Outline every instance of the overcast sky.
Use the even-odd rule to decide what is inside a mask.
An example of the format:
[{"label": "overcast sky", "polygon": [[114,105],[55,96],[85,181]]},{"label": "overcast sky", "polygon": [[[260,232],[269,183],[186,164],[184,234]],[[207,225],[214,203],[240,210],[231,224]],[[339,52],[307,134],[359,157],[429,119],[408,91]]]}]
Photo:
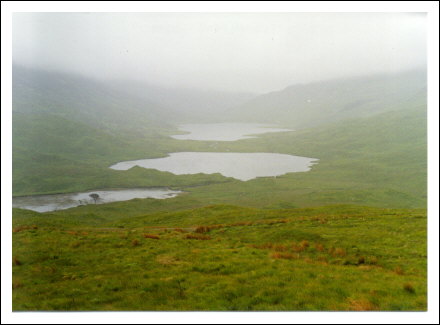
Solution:
[{"label": "overcast sky", "polygon": [[13,18],[13,61],[22,65],[70,71],[104,79],[115,78],[144,80],[159,85],[255,92],[259,93],[282,89],[289,85],[338,77],[393,71],[422,67],[426,66],[426,16],[422,14],[394,13],[225,13],[14,13]]}]

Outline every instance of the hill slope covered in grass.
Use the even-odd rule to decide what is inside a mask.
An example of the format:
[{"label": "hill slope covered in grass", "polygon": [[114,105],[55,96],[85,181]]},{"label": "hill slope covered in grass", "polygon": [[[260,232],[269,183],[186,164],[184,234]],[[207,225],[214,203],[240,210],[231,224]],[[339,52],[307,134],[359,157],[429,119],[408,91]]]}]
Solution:
[{"label": "hill slope covered in grass", "polygon": [[[218,143],[213,147],[212,142],[175,140],[164,136],[128,139],[123,137],[114,137],[106,133],[77,125],[59,118],[53,123],[46,117],[29,121],[25,115],[21,121],[17,115],[14,123],[13,188],[15,195],[24,194],[77,191],[110,187],[171,186],[186,188],[201,204],[228,203],[253,206],[270,205],[274,207],[291,207],[343,203],[393,207],[424,207],[426,203],[426,159],[427,149],[426,126],[426,109],[422,104],[411,109],[390,112],[368,118],[348,120],[314,128],[292,132],[262,135],[257,138],[230,142]],[[179,175],[136,167],[126,171],[117,171],[107,168],[113,163],[124,160],[164,156],[169,152],[178,151],[271,152],[297,155],[321,159],[309,172],[288,174],[274,178],[261,178],[245,182],[223,177],[218,174],[210,175]],[[72,130],[63,137],[60,130]],[[50,128],[48,123],[59,127]]]},{"label": "hill slope covered in grass", "polygon": [[176,88],[156,86],[146,82],[125,80],[127,81],[117,81],[109,82],[109,85],[115,87],[118,91],[122,91],[129,95],[139,98],[144,98],[159,104],[164,107],[171,107],[178,112],[181,122],[193,123],[198,122],[215,122],[222,119],[227,112],[232,108],[243,104],[255,97],[256,95],[251,93],[223,91],[209,90],[186,88]]},{"label": "hill slope covered in grass", "polygon": [[236,107],[230,111],[232,119],[268,123],[276,123],[281,125],[302,128],[334,122],[349,118],[365,117],[389,111],[404,109],[420,102],[420,98],[423,98],[426,105],[427,80],[426,71],[416,70],[398,73],[357,77],[324,81],[305,84],[293,85],[282,90],[261,95],[254,98],[242,105]]},{"label": "hill slope covered in grass", "polygon": [[359,204],[387,207],[425,207],[427,195],[427,156],[426,109],[424,105],[419,105],[409,109],[389,112],[366,118],[347,120],[336,123],[283,134],[267,134],[258,139],[248,139],[225,145],[220,145],[217,150],[275,152],[298,155],[320,159],[318,164],[314,165],[311,171],[304,173],[292,173],[273,178],[263,178],[239,183],[232,189],[225,191],[225,184],[213,185],[199,194],[207,198],[208,193],[216,193],[217,197],[222,197],[223,201],[216,200],[212,203],[226,203],[230,200],[237,205],[239,200],[244,204],[255,202],[266,202],[268,205],[276,200],[288,206],[306,206],[338,203]]},{"label": "hill slope covered in grass", "polygon": [[[319,125],[292,132],[265,134],[258,137],[232,142],[184,141],[169,138],[175,127],[162,124],[153,126],[147,115],[132,115],[133,123],[119,117],[120,102],[110,95],[92,115],[77,99],[82,90],[73,97],[63,92],[45,95],[46,88],[42,82],[37,97],[31,92],[15,104],[13,118],[13,195],[78,191],[121,187],[166,186],[182,189],[184,193],[178,197],[164,200],[144,199],[84,206],[44,214],[13,208],[13,310],[22,310],[427,310],[426,244],[426,107],[423,85],[402,95],[407,85],[403,79],[394,83],[375,83],[375,87],[365,88],[369,81],[353,85],[352,97],[328,102]],[[110,170],[109,166],[118,161],[162,156],[176,151],[274,152],[318,158],[319,162],[309,172],[291,173],[274,178],[264,177],[244,182],[214,174],[178,175],[135,167],[127,171]],[[310,111],[311,118],[330,96],[323,87],[320,104]],[[385,87],[390,99],[375,96],[383,93],[381,85]],[[37,98],[36,107],[29,107],[29,98]],[[83,97],[91,99],[98,91],[91,91]],[[53,107],[46,104],[50,96],[54,96]],[[361,87],[370,99],[363,101]],[[355,97],[358,104],[348,105]],[[344,82],[336,90],[346,89]],[[135,129],[124,132],[129,125]],[[136,130],[137,122],[144,125]],[[345,102],[349,107],[341,110]]]},{"label": "hill slope covered in grass", "polygon": [[122,131],[127,134],[140,136],[149,133],[151,129],[158,129],[169,126],[170,119],[178,119],[178,112],[143,98],[139,98],[114,89],[104,82],[77,75],[61,72],[55,72],[33,69],[13,65],[12,97],[13,113],[18,112],[29,114],[36,113],[43,113],[52,114],[66,119],[109,131]]},{"label": "hill slope covered in grass", "polygon": [[[274,207],[286,207],[343,203],[350,203],[394,207],[423,207],[426,203],[426,103],[424,73],[415,71],[397,76],[378,76],[318,83],[290,88],[269,98],[276,98],[306,98],[309,92],[318,93],[320,99],[309,111],[316,115],[319,109],[327,123],[293,132],[267,134],[234,142],[185,141],[169,138],[176,130],[174,126],[166,125],[164,114],[174,115],[169,111],[159,112],[161,108],[141,99],[113,91],[107,85],[70,75],[37,71],[14,67],[13,152],[13,195],[23,195],[68,192],[116,187],[160,186],[187,187],[194,197],[207,204],[229,203],[254,206],[266,202]],[[134,168],[128,171],[117,171],[107,168],[118,161],[160,157],[179,151],[272,152],[311,157],[321,159],[311,172],[287,174],[275,179],[264,178],[242,182],[216,175],[174,175],[170,173]],[[352,99],[359,103],[348,110],[342,107]],[[284,107],[273,111],[271,116],[283,117]],[[305,117],[304,113],[293,110],[289,116]],[[337,119],[330,118],[329,111],[336,112]],[[358,104],[368,97],[368,103]],[[163,123],[155,124],[155,119],[160,119]],[[304,93],[297,87],[307,89]]]},{"label": "hill slope covered in grass", "polygon": [[41,214],[14,208],[13,249],[13,310],[287,310],[426,310],[426,210],[384,209],[355,206],[331,206],[301,209],[256,209],[217,205],[197,209],[150,213],[135,218],[121,209],[117,218],[98,218],[91,215],[74,216],[64,213]]}]

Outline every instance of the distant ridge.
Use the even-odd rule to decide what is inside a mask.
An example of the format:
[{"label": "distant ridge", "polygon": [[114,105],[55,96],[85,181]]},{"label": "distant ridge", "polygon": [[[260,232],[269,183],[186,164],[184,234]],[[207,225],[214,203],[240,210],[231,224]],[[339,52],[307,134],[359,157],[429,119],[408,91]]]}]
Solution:
[{"label": "distant ridge", "polygon": [[229,111],[228,117],[232,120],[239,121],[276,123],[297,128],[302,128],[342,120],[348,118],[365,117],[370,116],[388,111],[404,109],[415,103],[426,102],[426,93],[427,89],[426,70],[413,70],[394,74],[383,74],[330,80],[289,86],[282,90],[261,95]]}]

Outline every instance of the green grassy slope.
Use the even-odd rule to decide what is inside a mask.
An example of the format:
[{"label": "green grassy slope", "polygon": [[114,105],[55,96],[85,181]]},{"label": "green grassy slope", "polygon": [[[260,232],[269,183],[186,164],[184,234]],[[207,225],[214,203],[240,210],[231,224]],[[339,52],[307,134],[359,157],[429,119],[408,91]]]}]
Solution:
[{"label": "green grassy slope", "polygon": [[[385,113],[374,117],[350,120],[316,128],[292,132],[262,135],[258,138],[233,142],[217,143],[215,148],[210,142],[175,140],[159,134],[155,137],[129,139],[115,137],[60,120],[52,123],[46,117],[29,121],[26,116],[14,122],[13,190],[15,195],[38,193],[65,192],[110,187],[149,186],[171,186],[182,187],[200,185],[207,186],[186,188],[194,197],[207,204],[226,203],[254,206],[290,207],[341,203],[365,204],[376,206],[401,207],[425,207],[426,201],[426,111],[422,104],[411,109]],[[226,178],[219,175],[189,175],[179,176],[164,172],[135,168],[128,171],[112,171],[107,167],[116,161],[161,156],[177,151],[277,152],[319,158],[319,163],[306,173],[291,173],[275,178],[262,178],[244,182]],[[65,138],[60,136],[57,127],[66,132]]]},{"label": "green grassy slope", "polygon": [[419,102],[421,97],[426,98],[426,71],[415,70],[400,73],[357,77],[324,81],[290,86],[283,90],[270,93],[259,96],[242,105],[231,110],[231,117],[235,120],[253,121],[266,123],[270,122],[297,128],[301,128],[333,122],[349,118],[365,117],[370,116],[388,111],[402,109]]},{"label": "green grassy slope", "polygon": [[[321,158],[309,173],[293,173],[275,178],[265,178],[242,182],[215,176],[174,176],[168,173],[151,172],[138,168],[117,174],[120,179],[110,173],[96,183],[102,185],[104,179],[108,182],[158,181],[166,176],[172,185],[179,181],[187,194],[168,200],[141,199],[100,205],[91,205],[42,214],[13,208],[13,310],[427,310],[426,259],[426,209],[390,209],[365,207],[360,205],[400,207],[424,207],[426,203],[426,113],[423,105],[415,108],[318,128],[282,134],[268,134],[259,138],[219,144],[216,150],[285,152]],[[165,149],[178,145],[186,149],[213,150],[209,143],[191,141],[177,142],[167,139]],[[353,202],[358,205],[312,207],[297,209],[291,207]],[[247,206],[207,205],[213,203],[232,203]],[[93,161],[93,151],[83,156]],[[132,153],[121,151],[121,155],[136,154],[136,147]],[[71,182],[83,186],[92,182],[76,183],[72,177]],[[69,156],[69,149],[64,147],[63,155]]]},{"label": "green grassy slope", "polygon": [[13,116],[13,195],[20,195],[71,192],[89,189],[116,187],[145,186],[165,186],[196,185],[205,184],[210,180],[214,182],[224,182],[224,178],[217,175],[212,176],[204,175],[177,177],[170,173],[161,173],[157,171],[134,168],[128,172],[114,171],[107,167],[121,160],[163,156],[166,152],[168,140],[169,129],[155,129],[141,137],[122,135],[121,131],[111,133],[105,130],[98,129],[85,124],[47,113],[27,114],[15,112]]},{"label": "green grassy slope", "polygon": [[[379,76],[327,82],[289,88],[285,91],[268,97],[275,98],[307,98],[310,92],[319,94],[320,102],[308,110],[315,115],[318,109],[326,123],[318,127],[283,133],[274,133],[235,142],[222,142],[184,141],[171,139],[169,135],[177,131],[173,127],[162,124],[151,124],[157,119],[165,119],[157,111],[158,107],[142,107],[120,94],[114,93],[105,85],[70,75],[37,71],[14,67],[13,154],[13,195],[24,195],[76,191],[115,187],[161,186],[186,187],[201,204],[226,203],[254,206],[288,207],[340,203],[349,203],[396,207],[423,207],[426,203],[426,99],[424,93],[424,74],[419,72],[404,73],[399,79],[394,76]],[[113,163],[124,160],[158,157],[179,151],[277,152],[319,158],[320,162],[311,172],[289,174],[273,179],[264,178],[242,183],[216,175],[193,175],[177,176],[170,173],[134,168],[129,171],[115,171],[108,168]],[[346,112],[358,112],[353,116],[373,114],[385,110],[392,111],[361,119],[355,118],[332,123],[328,111],[334,111],[338,118],[352,116]],[[353,100],[361,102],[368,97],[368,104],[356,105],[347,110],[344,105]],[[283,117],[282,113],[275,110],[271,114],[275,117]],[[124,98],[130,104],[123,107]],[[301,111],[300,117],[308,115]],[[149,120],[151,113],[156,118]],[[200,188],[191,186],[208,185]],[[418,85],[411,88],[418,79]],[[298,87],[307,91],[298,91]]]},{"label": "green grassy slope", "polygon": [[[367,117],[349,119],[293,132],[265,134],[257,138],[226,142],[180,141],[167,137],[175,131],[172,127],[147,125],[138,132],[124,132],[124,128],[112,124],[92,123],[50,110],[27,111],[15,110],[13,116],[13,195],[20,195],[121,187],[168,186],[183,189],[185,193],[175,198],[165,200],[139,199],[44,213],[13,209],[13,310],[22,310],[427,310],[426,259],[426,104],[422,93],[405,102],[395,102],[399,109]],[[175,151],[274,152],[319,158],[320,162],[307,173],[292,173],[274,178],[261,178],[244,182],[218,175],[178,175],[135,167],[128,171],[109,170],[108,166],[118,161],[162,156]]]},{"label": "green grassy slope", "polygon": [[[233,204],[259,202],[269,204],[275,201],[279,204],[288,204],[295,206],[306,206],[339,203],[349,203],[396,207],[422,207],[426,206],[427,160],[426,111],[423,105],[411,109],[386,113],[372,117],[341,122],[312,129],[282,134],[267,134],[258,139],[249,139],[226,145],[229,151],[256,151],[288,153],[321,159],[308,173],[293,173],[274,178],[262,178],[243,183],[237,183],[233,189],[224,192],[224,185],[213,185],[199,194],[206,197],[205,193],[216,193],[217,197],[212,203],[225,203],[232,199]],[[224,149],[220,145],[218,150]]]},{"label": "green grassy slope", "polygon": [[426,310],[426,210],[378,209],[355,206],[329,206],[317,208],[276,210],[242,208],[233,206],[210,206],[204,208],[161,213],[152,213],[134,218],[123,209],[119,209],[119,217],[111,220],[85,214],[81,216],[40,214],[14,208],[13,251],[13,310],[20,310]]},{"label": "green grassy slope", "polygon": [[13,113],[19,112],[26,113],[48,113],[73,121],[82,123],[112,132],[116,130],[122,131],[126,134],[141,136],[147,134],[153,129],[164,127],[170,128],[169,122],[178,119],[179,113],[171,108],[165,107],[143,98],[141,99],[118,90],[102,81],[95,80],[73,74],[32,69],[13,65],[13,83],[12,91]]}]

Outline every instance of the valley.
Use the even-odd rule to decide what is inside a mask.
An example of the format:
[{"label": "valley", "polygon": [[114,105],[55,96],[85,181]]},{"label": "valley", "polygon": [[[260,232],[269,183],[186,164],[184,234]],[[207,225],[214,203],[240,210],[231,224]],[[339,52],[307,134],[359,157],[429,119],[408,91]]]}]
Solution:
[{"label": "valley", "polygon": [[[79,192],[89,194],[95,191],[166,188],[179,195],[161,200],[136,196],[129,200],[96,204],[91,201],[75,207],[42,213],[13,207],[13,310],[383,310],[427,310],[426,254],[427,150],[425,85],[420,80],[420,73],[395,76],[399,83],[390,83],[390,75],[351,82],[353,98],[351,107],[342,89],[346,80],[300,86],[304,91],[292,91],[298,100],[311,97],[312,90],[321,94],[304,120],[295,119],[299,112],[284,110],[269,121],[254,99],[232,93],[230,103],[242,98],[258,112],[249,118],[244,107],[226,115],[227,107],[215,107],[216,114],[198,112],[191,119],[176,106],[171,109],[122,91],[118,92],[109,86],[68,75],[18,69],[14,90],[19,98],[13,106],[13,193],[15,201],[28,196],[54,194],[67,197]],[[227,138],[217,138],[215,127],[205,127],[210,137],[199,136],[204,123],[228,123],[268,123],[276,132],[238,131],[222,132]],[[164,168],[163,160],[169,156],[189,154],[186,161],[178,160],[172,168]],[[292,168],[292,158],[306,159],[299,169]],[[288,158],[286,167],[274,172],[274,166],[281,163],[283,157]],[[180,128],[187,123],[199,125],[194,132]],[[270,107],[266,102],[274,93],[264,96],[261,106]],[[159,162],[156,166],[142,164],[142,160]],[[122,114],[118,109],[123,103],[128,109]],[[77,89],[76,94],[62,89],[61,84],[68,89]],[[269,168],[258,174],[252,174],[259,168]],[[236,159],[226,163],[225,156]],[[282,106],[278,99],[271,104]],[[232,173],[224,172],[225,165]]]}]

